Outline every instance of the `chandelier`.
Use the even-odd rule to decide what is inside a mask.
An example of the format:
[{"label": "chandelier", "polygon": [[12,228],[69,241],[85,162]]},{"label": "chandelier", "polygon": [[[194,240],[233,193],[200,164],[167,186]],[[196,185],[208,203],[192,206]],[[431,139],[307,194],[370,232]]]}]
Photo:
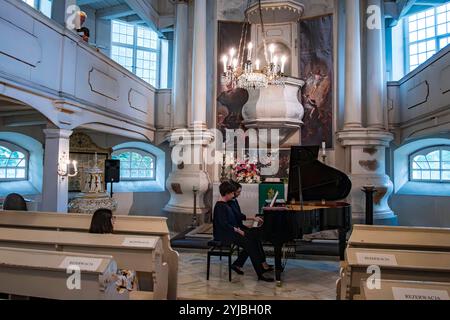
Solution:
[{"label": "chandelier", "polygon": [[267,45],[265,29],[262,14],[261,0],[258,3],[263,39],[265,65],[262,65],[259,59],[253,59],[253,45],[250,41],[247,46],[247,54],[244,62],[245,50],[243,43],[247,37],[248,30],[250,23],[246,13],[246,20],[243,27],[238,51],[234,48],[230,49],[229,53],[222,56],[223,70],[222,83],[230,88],[254,89],[254,90],[268,87],[269,85],[284,86],[285,82],[285,77],[284,73],[287,60],[286,56],[279,57],[275,55],[276,45],[274,44]]}]

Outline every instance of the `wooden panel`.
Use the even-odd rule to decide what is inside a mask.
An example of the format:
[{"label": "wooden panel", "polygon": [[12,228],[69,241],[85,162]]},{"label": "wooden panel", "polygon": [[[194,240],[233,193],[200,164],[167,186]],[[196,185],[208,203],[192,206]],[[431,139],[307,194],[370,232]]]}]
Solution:
[{"label": "wooden panel", "polygon": [[[168,264],[168,282],[169,280],[168,299],[177,299],[178,260],[178,253],[171,248],[169,231],[167,225],[167,218],[161,217],[131,216],[116,216],[114,228],[114,233],[117,234],[129,235],[158,236],[162,239],[163,261]],[[38,212],[2,211],[0,215],[0,226],[5,227],[22,228],[44,230],[77,231],[86,232],[90,229],[91,215],[81,214],[65,214]]]},{"label": "wooden panel", "polygon": [[[85,255],[78,253],[67,253],[22,249],[0,248],[0,292],[17,295],[54,299],[129,299],[128,291],[121,294],[117,293],[114,276],[117,271],[117,267],[111,256],[89,255]],[[66,259],[77,261],[81,259],[88,260],[100,260],[97,269],[88,271],[81,269],[80,289],[70,290],[67,285],[68,276],[67,269],[64,263]]]},{"label": "wooden panel", "polygon": [[146,114],[147,114],[148,106],[148,101],[146,97],[142,94],[134,89],[130,89],[128,96],[129,103],[130,107],[138,110]]},{"label": "wooden panel", "polygon": [[[30,66],[35,67],[40,63],[42,56],[42,49],[37,38],[33,35],[0,18],[0,30],[2,30],[2,41],[0,41],[0,53],[15,59]],[[20,41],[16,40],[20,39]]]},{"label": "wooden panel", "polygon": [[440,228],[395,227],[389,226],[376,226],[354,225],[353,230],[348,243],[350,247],[380,248],[425,250],[446,251],[450,251],[450,229]]},{"label": "wooden panel", "polygon": [[89,72],[88,80],[92,91],[111,99],[115,100],[119,100],[119,85],[116,79],[112,78],[107,74],[93,67]]},{"label": "wooden panel", "polygon": [[380,289],[369,289],[364,281],[362,288],[362,300],[419,300],[421,301],[426,300],[449,300],[450,292],[450,283],[423,282],[406,281],[384,280],[380,280]]}]

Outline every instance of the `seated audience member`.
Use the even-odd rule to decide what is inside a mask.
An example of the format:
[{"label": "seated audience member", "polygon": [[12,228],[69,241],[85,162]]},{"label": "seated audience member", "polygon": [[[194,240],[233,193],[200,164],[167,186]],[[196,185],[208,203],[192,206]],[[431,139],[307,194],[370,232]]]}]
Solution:
[{"label": "seated audience member", "polygon": [[[89,233],[102,234],[112,234],[114,230],[114,226],[115,218],[111,210],[107,209],[98,209],[93,215],[90,226]],[[128,270],[118,270],[116,284],[118,292],[137,290],[137,278],[135,272]]]},{"label": "seated audience member", "polygon": [[[213,229],[214,239],[221,242],[224,245],[229,245],[234,244],[244,249],[240,254],[237,261],[241,261],[243,259],[242,255],[250,256],[251,261],[259,280],[270,282],[274,279],[263,276],[265,271],[262,266],[263,258],[260,254],[257,241],[252,237],[250,237],[240,228],[238,223],[232,210],[228,204],[228,202],[234,198],[235,187],[228,181],[222,183],[219,188],[221,197],[214,207],[213,220]],[[237,268],[235,262],[231,268],[238,273],[242,274],[242,271]]]},{"label": "seated audience member", "polygon": [[[258,244],[258,248],[260,252],[260,256],[264,259],[262,265],[265,271],[266,272],[273,271],[273,266],[267,264],[266,257],[263,246],[261,242],[261,237],[259,228],[250,228],[244,225],[243,221],[250,220],[259,224],[263,223],[263,219],[259,217],[252,217],[248,218],[245,214],[242,213],[240,206],[237,199],[240,195],[242,191],[242,185],[239,183],[234,181],[230,181],[235,188],[234,197],[231,201],[227,202],[232,209],[238,224],[241,229],[246,232],[249,237],[254,237],[254,239]],[[236,260],[234,264],[234,270],[239,273],[243,273],[242,269],[248,257],[248,253],[244,250],[245,254],[240,255],[240,259]]]},{"label": "seated audience member", "polygon": [[27,207],[26,202],[23,197],[19,194],[15,193],[10,193],[5,199],[3,205],[3,210],[20,211],[27,211]]}]

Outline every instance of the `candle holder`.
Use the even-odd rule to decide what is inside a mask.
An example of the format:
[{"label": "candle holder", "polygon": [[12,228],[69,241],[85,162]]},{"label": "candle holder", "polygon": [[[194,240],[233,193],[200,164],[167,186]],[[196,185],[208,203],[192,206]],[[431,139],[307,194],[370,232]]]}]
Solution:
[{"label": "candle holder", "polygon": [[325,165],[326,163],[327,155],[326,154],[321,156],[322,157],[322,161]]}]

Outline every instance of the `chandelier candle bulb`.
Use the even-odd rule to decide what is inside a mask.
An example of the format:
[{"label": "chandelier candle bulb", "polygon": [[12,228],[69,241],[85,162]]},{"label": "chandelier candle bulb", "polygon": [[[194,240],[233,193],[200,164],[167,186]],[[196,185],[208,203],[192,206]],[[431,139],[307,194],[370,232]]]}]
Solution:
[{"label": "chandelier candle bulb", "polygon": [[273,44],[271,44],[269,48],[269,49],[271,56],[271,61],[273,64],[274,60],[275,46],[274,44]]},{"label": "chandelier candle bulb", "polygon": [[248,45],[248,55],[247,60],[251,61],[252,59],[252,53],[253,45],[251,41]]},{"label": "chandelier candle bulb", "polygon": [[256,70],[260,70],[260,61],[258,58],[255,62]]},{"label": "chandelier candle bulb", "polygon": [[322,142],[322,155],[324,155],[325,157],[326,153],[326,142],[324,142],[326,141]]},{"label": "chandelier candle bulb", "polygon": [[278,56],[275,56],[273,59],[273,63],[275,67],[275,71],[276,69],[278,64],[278,60],[279,60]]},{"label": "chandelier candle bulb", "polygon": [[232,62],[235,54],[236,52],[235,48],[231,48],[229,53],[230,57],[230,62]]},{"label": "chandelier candle bulb", "polygon": [[281,66],[281,73],[284,74],[285,68],[285,64],[287,60],[287,57],[286,56],[282,56],[281,61],[282,65]]},{"label": "chandelier candle bulb", "polygon": [[227,68],[228,58],[225,54],[222,58],[222,60],[224,67],[224,73],[228,72],[227,71]]},{"label": "chandelier candle bulb", "polygon": [[238,59],[235,58],[233,61],[233,69],[236,70],[238,65]]}]

